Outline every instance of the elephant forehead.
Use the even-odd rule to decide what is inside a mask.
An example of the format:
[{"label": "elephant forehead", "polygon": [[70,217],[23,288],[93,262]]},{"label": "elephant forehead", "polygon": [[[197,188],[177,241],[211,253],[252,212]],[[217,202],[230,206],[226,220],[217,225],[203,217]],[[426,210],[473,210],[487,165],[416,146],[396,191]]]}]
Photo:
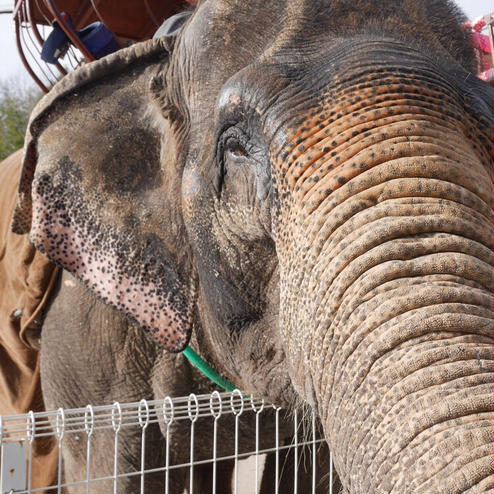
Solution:
[{"label": "elephant forehead", "polygon": [[204,115],[211,116],[211,109],[215,104],[220,89],[228,79],[245,67],[259,59],[271,46],[280,33],[279,28],[288,27],[282,20],[286,6],[271,2],[255,0],[251,2],[233,2],[211,1],[200,3],[194,15],[177,41],[172,60],[171,74],[177,76],[168,78],[169,84],[174,84],[179,80],[182,88],[187,88],[186,92],[178,91],[191,109],[191,119],[204,120]]},{"label": "elephant forehead", "polygon": [[[186,91],[185,97],[200,108],[210,108],[218,93],[218,89],[234,74],[253,63],[275,60],[292,64],[294,77],[303,64],[319,53],[319,68],[333,64],[332,57],[328,58],[325,53],[328,47],[344,39],[355,39],[368,32],[386,33],[398,40],[405,40],[407,46],[422,44],[423,52],[446,55],[445,46],[456,61],[468,55],[467,67],[473,57],[473,53],[465,54],[464,36],[459,29],[457,14],[446,2],[435,2],[433,7],[424,0],[413,2],[400,2],[385,0],[377,4],[363,0],[358,0],[352,3],[342,0],[328,2],[308,0],[271,1],[253,0],[248,2],[212,0],[199,3],[192,20],[187,24],[177,43],[175,58],[178,73],[187,77],[187,87],[194,86],[198,91]],[[442,18],[441,24],[436,24],[431,19]]]}]

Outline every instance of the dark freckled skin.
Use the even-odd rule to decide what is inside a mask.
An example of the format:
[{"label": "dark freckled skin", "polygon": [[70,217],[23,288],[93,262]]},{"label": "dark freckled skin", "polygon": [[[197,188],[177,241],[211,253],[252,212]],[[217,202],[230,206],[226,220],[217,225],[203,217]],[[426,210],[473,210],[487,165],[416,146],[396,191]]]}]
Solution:
[{"label": "dark freckled skin", "polygon": [[[29,222],[31,187],[34,193],[32,239],[54,259],[70,269],[110,303],[131,316],[165,348],[176,352],[185,345],[195,325],[199,346],[223,374],[245,390],[287,406],[308,403],[321,419],[346,494],[485,492],[492,469],[492,390],[492,252],[493,162],[486,143],[492,135],[492,91],[472,76],[472,51],[460,27],[462,20],[448,1],[383,2],[357,1],[220,2],[205,0],[164,60],[157,42],[123,51],[115,58],[121,66],[97,64],[66,85],[78,86],[85,77],[93,82],[80,88],[77,101],[61,84],[58,96],[39,107],[33,123],[20,190],[19,226]],[[78,116],[79,105],[129,107],[131,117],[108,129],[101,123]],[[65,143],[56,141],[69,124],[81,131],[64,163]],[[124,146],[127,151],[121,174],[110,148]],[[150,125],[144,116],[153,107],[169,120]],[[95,142],[94,135],[104,135],[105,145]],[[72,245],[88,239],[82,251]]]}]

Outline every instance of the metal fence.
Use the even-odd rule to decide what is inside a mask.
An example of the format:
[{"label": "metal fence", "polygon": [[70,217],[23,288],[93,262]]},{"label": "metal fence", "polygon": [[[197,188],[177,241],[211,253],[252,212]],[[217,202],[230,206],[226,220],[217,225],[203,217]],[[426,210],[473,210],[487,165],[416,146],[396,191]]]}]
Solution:
[{"label": "metal fence", "polygon": [[[245,493],[335,493],[339,490],[333,477],[332,459],[315,416],[311,411],[286,411],[236,390],[231,393],[214,393],[157,400],[69,409],[0,417],[1,473],[1,494],[13,493],[56,492],[128,493],[162,492],[166,494]],[[59,449],[55,483],[47,487],[33,488],[33,453],[37,441],[53,441]]]}]

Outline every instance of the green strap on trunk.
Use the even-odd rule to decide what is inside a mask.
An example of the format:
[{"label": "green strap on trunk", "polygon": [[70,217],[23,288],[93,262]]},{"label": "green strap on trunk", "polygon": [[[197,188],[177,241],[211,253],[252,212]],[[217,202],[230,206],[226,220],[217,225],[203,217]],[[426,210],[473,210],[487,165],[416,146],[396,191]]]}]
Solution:
[{"label": "green strap on trunk", "polygon": [[229,381],[223,377],[216,371],[205,361],[189,346],[181,353],[188,359],[190,363],[194,366],[203,374],[216,384],[226,391],[232,392],[236,387]]}]

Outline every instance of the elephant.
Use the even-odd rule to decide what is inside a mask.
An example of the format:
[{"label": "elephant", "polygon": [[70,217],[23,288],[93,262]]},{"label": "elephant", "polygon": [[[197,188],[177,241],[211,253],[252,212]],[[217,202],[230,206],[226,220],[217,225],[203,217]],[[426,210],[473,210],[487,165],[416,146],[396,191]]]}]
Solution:
[{"label": "elephant", "polygon": [[178,354],[191,344],[224,376],[241,389],[295,411],[309,406],[320,419],[345,494],[366,494],[487,492],[494,490],[492,373],[493,241],[493,89],[473,76],[473,57],[469,37],[461,28],[464,17],[451,0],[251,0],[201,0],[176,37],[165,36],[135,45],[67,75],[39,104],[31,117],[13,231],[26,234],[40,251],[82,281],[98,297],[130,318],[162,349]]}]

